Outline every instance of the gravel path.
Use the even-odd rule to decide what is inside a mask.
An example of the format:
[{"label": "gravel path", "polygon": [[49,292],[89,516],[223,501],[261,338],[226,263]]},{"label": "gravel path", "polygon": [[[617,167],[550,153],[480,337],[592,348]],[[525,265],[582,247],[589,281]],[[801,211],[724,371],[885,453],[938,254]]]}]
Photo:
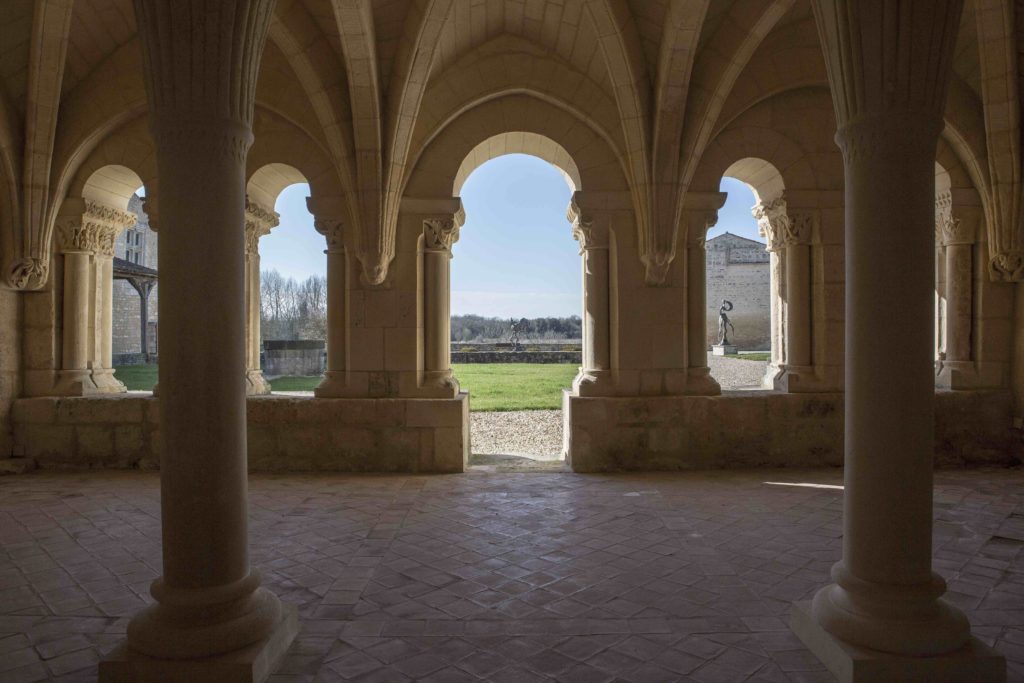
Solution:
[{"label": "gravel path", "polygon": [[767,361],[742,360],[734,358],[715,356],[709,353],[708,361],[712,376],[718,380],[723,390],[740,390],[761,389],[761,381],[768,365]]},{"label": "gravel path", "polygon": [[[533,411],[483,412],[471,412],[471,446],[474,455],[491,455],[524,456],[534,459],[549,460],[561,458],[562,444],[562,414],[560,410],[535,410]],[[766,361],[752,361],[718,357],[708,354],[708,360],[712,375],[717,379],[725,390],[744,390],[759,389],[767,365]]]},{"label": "gravel path", "polygon": [[561,457],[562,443],[562,414],[560,410],[535,410],[529,411],[494,412],[471,412],[471,445],[473,454],[523,455],[538,458],[556,459]]}]

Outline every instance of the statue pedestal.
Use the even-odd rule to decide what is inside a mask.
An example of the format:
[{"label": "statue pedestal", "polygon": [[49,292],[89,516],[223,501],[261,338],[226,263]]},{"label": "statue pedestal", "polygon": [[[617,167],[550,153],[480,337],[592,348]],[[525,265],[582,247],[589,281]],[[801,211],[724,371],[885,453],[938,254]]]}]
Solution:
[{"label": "statue pedestal", "polygon": [[714,356],[737,355],[738,351],[736,346],[731,344],[717,344],[712,346],[712,352]]}]

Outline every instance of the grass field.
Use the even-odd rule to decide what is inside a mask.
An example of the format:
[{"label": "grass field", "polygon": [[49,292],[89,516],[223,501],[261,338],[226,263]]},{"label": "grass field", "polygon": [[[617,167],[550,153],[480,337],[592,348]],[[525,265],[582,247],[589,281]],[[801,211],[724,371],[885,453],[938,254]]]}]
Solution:
[{"label": "grass field", "polygon": [[[457,364],[452,367],[463,390],[470,392],[472,411],[500,411],[546,409],[559,409],[561,405],[561,390],[569,387],[578,369],[577,365],[545,364]],[[126,384],[129,390],[150,391],[157,382],[157,365],[141,365],[137,366],[123,366],[116,369],[116,377]],[[271,380],[272,389],[276,391],[311,391],[320,381],[320,377],[281,377]]]},{"label": "grass field", "polygon": [[558,364],[530,364],[511,363],[507,364],[453,364],[453,370],[463,390],[470,392],[470,405],[472,411],[502,411],[548,409],[561,409],[561,390],[569,388],[578,370],[578,365]]}]

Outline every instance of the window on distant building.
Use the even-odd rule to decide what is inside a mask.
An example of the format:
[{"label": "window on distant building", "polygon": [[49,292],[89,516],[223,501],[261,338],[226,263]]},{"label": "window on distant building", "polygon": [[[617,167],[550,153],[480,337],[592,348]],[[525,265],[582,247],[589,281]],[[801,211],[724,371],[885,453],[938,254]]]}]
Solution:
[{"label": "window on distant building", "polygon": [[142,264],[142,235],[141,231],[135,230],[130,230],[126,232],[125,247],[125,260],[137,264]]}]

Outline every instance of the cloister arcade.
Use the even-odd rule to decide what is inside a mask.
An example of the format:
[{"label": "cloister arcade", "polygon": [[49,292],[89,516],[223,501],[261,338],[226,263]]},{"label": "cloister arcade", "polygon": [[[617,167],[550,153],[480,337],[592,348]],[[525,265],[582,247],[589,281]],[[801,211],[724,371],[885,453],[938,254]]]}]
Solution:
[{"label": "cloister arcade", "polygon": [[[0,464],[7,470],[159,469],[163,568],[150,605],[131,619],[124,642],[100,666],[102,680],[262,680],[272,672],[313,607],[301,611],[270,590],[250,563],[246,472],[462,474],[470,457],[469,403],[450,365],[450,261],[465,215],[459,193],[472,170],[500,154],[529,153],[556,166],[574,190],[566,213],[580,247],[583,277],[583,362],[563,401],[566,460],[574,473],[786,467],[844,467],[842,560],[811,591],[781,598],[799,640],[841,680],[1006,680],[1003,656],[978,639],[932,568],[933,467],[1019,466],[1024,398],[1024,226],[1021,221],[1020,8],[1002,0],[495,0],[346,0],[11,0],[0,7],[0,206]],[[275,396],[260,370],[259,240],[277,226],[276,198],[295,183],[309,184],[308,209],[324,242],[327,266],[327,370],[313,397]],[[758,201],[752,210],[771,256],[772,355],[762,391],[724,392],[708,370],[704,243],[727,196],[717,188],[726,175],[748,184]],[[136,219],[127,202],[140,186],[151,225],[160,234],[160,383],[152,395],[126,392],[111,365],[112,243]],[[377,531],[393,539],[398,521]]]}]

